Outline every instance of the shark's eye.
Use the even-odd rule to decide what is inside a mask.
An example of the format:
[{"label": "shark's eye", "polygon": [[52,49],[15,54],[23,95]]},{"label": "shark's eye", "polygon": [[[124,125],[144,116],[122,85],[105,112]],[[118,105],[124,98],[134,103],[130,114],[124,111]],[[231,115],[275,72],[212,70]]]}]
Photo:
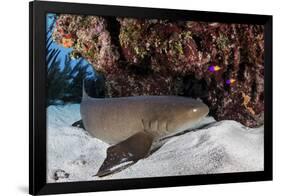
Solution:
[{"label": "shark's eye", "polygon": [[196,112],[197,112],[197,109],[195,108],[191,111]]}]

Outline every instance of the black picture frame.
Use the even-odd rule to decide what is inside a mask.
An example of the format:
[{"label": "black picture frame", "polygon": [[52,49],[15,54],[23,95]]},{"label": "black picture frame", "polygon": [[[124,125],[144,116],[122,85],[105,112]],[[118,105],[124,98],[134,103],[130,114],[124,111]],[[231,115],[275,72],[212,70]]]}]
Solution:
[{"label": "black picture frame", "polygon": [[[30,42],[29,57],[30,61],[29,66],[30,81],[29,82],[29,111],[29,122],[30,126],[29,141],[30,156],[29,161],[29,193],[33,195],[42,194],[75,193],[82,192],[101,191],[131,189],[164,187],[209,184],[259,181],[272,180],[272,81],[272,23],[273,17],[269,15],[240,14],[198,11],[174,10],[166,9],[148,8],[83,4],[55,2],[34,1],[29,3],[29,17],[30,27],[29,38]],[[265,107],[264,126],[265,130],[264,135],[264,171],[252,172],[200,175],[164,177],[113,180],[73,182],[63,183],[46,183],[46,95],[46,86],[45,43],[46,13],[59,13],[78,14],[108,16],[118,16],[135,17],[180,19],[200,21],[211,21],[231,23],[242,23],[261,24],[265,25]]]}]

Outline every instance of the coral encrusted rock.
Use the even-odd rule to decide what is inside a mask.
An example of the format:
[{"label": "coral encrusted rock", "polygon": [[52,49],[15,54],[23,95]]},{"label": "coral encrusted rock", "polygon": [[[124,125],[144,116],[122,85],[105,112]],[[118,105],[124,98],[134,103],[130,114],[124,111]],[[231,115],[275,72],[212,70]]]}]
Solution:
[{"label": "coral encrusted rock", "polygon": [[249,127],[255,127],[263,124],[264,106],[264,27],[260,25],[215,23],[187,21],[176,21],[153,19],[141,19],[87,16],[68,15],[58,15],[53,34],[54,40],[65,47],[71,47],[75,50],[71,53],[75,57],[83,57],[89,61],[98,73],[104,76],[106,96],[111,97],[146,95],[172,95],[189,96],[202,99],[210,108],[211,114],[218,120],[228,119],[238,121]]}]

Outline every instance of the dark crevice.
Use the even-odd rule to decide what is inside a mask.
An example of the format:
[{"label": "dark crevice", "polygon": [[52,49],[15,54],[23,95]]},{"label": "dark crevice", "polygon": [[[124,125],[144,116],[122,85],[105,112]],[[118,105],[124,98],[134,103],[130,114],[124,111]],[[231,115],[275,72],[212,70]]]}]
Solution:
[{"label": "dark crevice", "polygon": [[245,63],[241,63],[240,65],[239,63],[239,68],[237,76],[238,80],[244,82],[242,81],[246,81],[245,80],[244,74],[246,67]]},{"label": "dark crevice", "polygon": [[96,98],[104,98],[105,96],[105,78],[100,74],[99,73],[96,77],[96,78],[85,79],[84,82],[84,87],[86,92],[88,96]]},{"label": "dark crevice", "polygon": [[122,48],[120,44],[119,36],[121,27],[120,23],[117,21],[116,17],[111,17],[109,16],[104,18],[107,20],[107,30],[109,31],[111,38],[112,43],[116,46],[118,51],[120,55],[120,61],[125,61],[125,58],[123,52],[121,48]]},{"label": "dark crevice", "polygon": [[183,78],[183,83],[184,87],[183,92],[183,96],[191,97],[196,98],[206,98],[208,95],[208,86],[205,80],[203,79],[199,80],[197,79],[192,75],[191,75]]},{"label": "dark crevice", "polygon": [[203,51],[202,40],[202,38],[196,35],[193,35],[192,37],[194,40],[197,46],[197,48],[199,51]]},{"label": "dark crevice", "polygon": [[238,80],[243,81],[241,82],[245,81],[245,78],[244,73],[246,69],[246,64],[248,64],[248,57],[249,55],[247,50],[244,49],[248,47],[246,44],[247,43],[242,43],[242,45],[240,49],[239,48],[240,56],[240,61],[238,73]]},{"label": "dark crevice", "polygon": [[137,75],[144,76],[154,73],[153,72],[151,68],[151,60],[150,56],[145,56],[139,64],[128,64],[127,62],[126,67],[127,67],[129,72]]},{"label": "dark crevice", "polygon": [[255,99],[256,98],[257,86],[256,81],[253,81],[252,85],[251,86],[251,95],[252,99]]}]

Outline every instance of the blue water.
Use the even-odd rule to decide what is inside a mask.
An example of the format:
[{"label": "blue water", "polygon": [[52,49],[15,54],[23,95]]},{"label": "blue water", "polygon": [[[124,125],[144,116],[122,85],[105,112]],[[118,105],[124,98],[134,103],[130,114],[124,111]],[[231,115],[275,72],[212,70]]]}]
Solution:
[{"label": "blue water", "polygon": [[[59,49],[60,52],[58,56],[57,57],[58,60],[60,60],[60,68],[62,69],[66,66],[64,62],[66,60],[70,61],[70,66],[73,68],[79,62],[80,62],[79,64],[83,66],[87,66],[88,68],[87,70],[89,75],[86,77],[95,77],[95,72],[92,66],[87,60],[82,57],[81,57],[77,59],[70,59],[69,56],[70,52],[74,50],[71,48],[65,48],[52,41],[50,47],[50,49]],[[52,32],[54,27],[54,25],[56,18],[56,14],[50,13],[49,12],[46,16],[46,36],[47,38],[52,36]],[[47,65],[48,67],[51,65]]]}]

